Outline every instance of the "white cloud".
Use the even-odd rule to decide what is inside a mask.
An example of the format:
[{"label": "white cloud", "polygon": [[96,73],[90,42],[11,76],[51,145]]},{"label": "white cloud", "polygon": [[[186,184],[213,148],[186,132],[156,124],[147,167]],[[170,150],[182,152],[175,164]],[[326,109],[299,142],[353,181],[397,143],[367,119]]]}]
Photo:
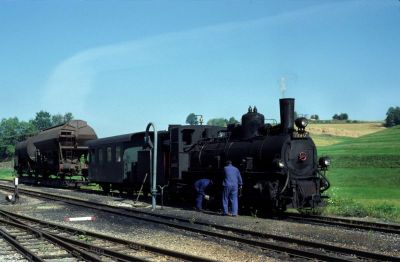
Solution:
[{"label": "white cloud", "polygon": [[290,21],[295,17],[308,15],[313,12],[316,12],[321,6],[313,7],[285,13],[270,17],[247,21],[234,22],[211,26],[175,33],[169,33],[143,39],[92,48],[78,53],[60,63],[51,74],[47,82],[42,103],[44,108],[48,108],[51,110],[62,111],[69,110],[71,104],[80,111],[84,109],[85,102],[93,87],[94,79],[96,75],[104,71],[110,71],[156,63],[160,63],[162,56],[161,52],[167,53],[176,46],[180,46],[187,41],[194,43],[199,39],[204,40],[205,36],[217,36],[234,31],[261,26],[273,26],[279,24],[280,26],[286,21]]},{"label": "white cloud", "polygon": [[[43,94],[42,107],[51,112],[72,112],[76,116],[98,115],[99,112],[90,112],[91,108],[87,108],[88,100],[96,86],[96,82],[106,72],[123,70],[127,68],[140,68],[146,66],[166,64],[177,59],[182,61],[193,52],[223,43],[224,36],[228,35],[228,38],[241,32],[244,34],[250,30],[257,30],[257,32],[268,32],[269,28],[275,30],[277,26],[281,26],[286,23],[291,23],[297,18],[309,15],[322,9],[328,9],[326,5],[317,6],[280,14],[275,16],[247,21],[234,22],[194,29],[181,32],[163,34],[138,40],[130,41],[92,48],[78,53],[62,61],[53,71],[49,77]],[[107,124],[107,120],[98,120],[102,126]],[[185,63],[180,65],[185,70]]]}]

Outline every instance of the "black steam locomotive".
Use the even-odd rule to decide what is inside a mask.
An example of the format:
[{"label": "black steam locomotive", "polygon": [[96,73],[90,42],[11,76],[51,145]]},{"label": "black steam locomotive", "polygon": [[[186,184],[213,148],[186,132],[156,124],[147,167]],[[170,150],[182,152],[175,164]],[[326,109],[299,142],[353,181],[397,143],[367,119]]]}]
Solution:
[{"label": "black steam locomotive", "polygon": [[[258,210],[284,210],[288,207],[303,209],[318,207],[324,204],[321,195],[330,185],[323,174],[330,163],[329,158],[321,158],[317,161],[317,153],[315,145],[305,130],[308,121],[304,118],[294,119],[294,99],[280,99],[281,124],[273,126],[265,123],[264,116],[252,108],[243,116],[241,125],[230,125],[226,128],[203,125],[170,125],[168,131],[157,132],[158,143],[157,160],[157,185],[166,186],[169,197],[176,196],[184,197],[187,201],[196,180],[202,178],[212,178],[217,186],[214,191],[214,197],[218,200],[218,185],[222,185],[223,167],[226,161],[230,160],[240,169],[244,182],[240,206]],[[130,193],[144,188],[145,193],[149,191],[151,182],[150,169],[152,156],[148,146],[145,132],[141,132],[89,141],[89,180],[100,184],[105,191],[116,189]],[[154,141],[154,133],[150,133],[151,140]]]}]

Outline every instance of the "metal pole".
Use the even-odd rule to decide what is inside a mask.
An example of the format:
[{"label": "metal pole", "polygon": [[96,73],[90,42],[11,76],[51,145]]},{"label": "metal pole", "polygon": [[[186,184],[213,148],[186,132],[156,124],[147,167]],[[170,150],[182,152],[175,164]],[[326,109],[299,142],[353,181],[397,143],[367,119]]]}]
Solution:
[{"label": "metal pole", "polygon": [[152,196],[152,210],[155,210],[156,208],[156,199],[157,189],[156,185],[157,165],[157,131],[155,125],[151,122],[147,125],[146,132],[146,136],[149,142],[150,140],[151,142],[149,135],[149,130],[152,125],[154,132],[154,137],[153,154],[152,161],[153,159],[153,163],[152,174],[153,172],[152,181],[152,186],[151,190]]}]

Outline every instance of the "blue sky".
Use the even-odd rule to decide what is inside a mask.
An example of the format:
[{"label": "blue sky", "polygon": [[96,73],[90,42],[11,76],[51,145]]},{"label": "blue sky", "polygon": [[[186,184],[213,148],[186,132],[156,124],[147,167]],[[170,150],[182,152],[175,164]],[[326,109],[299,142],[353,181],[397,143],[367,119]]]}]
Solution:
[{"label": "blue sky", "polygon": [[94,127],[100,137],[115,135],[143,130],[149,121],[154,122],[158,129],[166,129],[169,124],[183,124],[189,113],[203,114],[205,119],[220,117],[240,119],[250,105],[255,105],[268,118],[279,118],[280,79],[284,78],[286,86],[285,97],[296,97],[296,111],[301,114],[317,114],[323,119],[330,119],[336,113],[348,113],[351,119],[366,120],[383,120],[389,106],[400,106],[400,2],[396,0],[345,1],[297,0],[286,1],[232,0],[121,0],[18,1],[3,0],[0,4],[0,89],[1,107],[0,118],[17,117],[21,120],[30,120],[39,110],[46,110],[52,114],[70,112],[77,118],[85,120]]}]

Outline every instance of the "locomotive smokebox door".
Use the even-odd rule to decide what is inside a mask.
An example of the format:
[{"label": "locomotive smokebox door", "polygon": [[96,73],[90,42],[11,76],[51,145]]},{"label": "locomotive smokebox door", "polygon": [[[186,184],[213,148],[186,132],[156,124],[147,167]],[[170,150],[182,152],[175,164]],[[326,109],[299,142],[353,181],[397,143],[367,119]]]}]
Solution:
[{"label": "locomotive smokebox door", "polygon": [[137,181],[141,183],[142,183],[146,175],[146,173],[148,174],[147,177],[146,182],[149,182],[150,180],[150,151],[148,150],[141,150],[143,151],[138,151],[137,171]]}]

